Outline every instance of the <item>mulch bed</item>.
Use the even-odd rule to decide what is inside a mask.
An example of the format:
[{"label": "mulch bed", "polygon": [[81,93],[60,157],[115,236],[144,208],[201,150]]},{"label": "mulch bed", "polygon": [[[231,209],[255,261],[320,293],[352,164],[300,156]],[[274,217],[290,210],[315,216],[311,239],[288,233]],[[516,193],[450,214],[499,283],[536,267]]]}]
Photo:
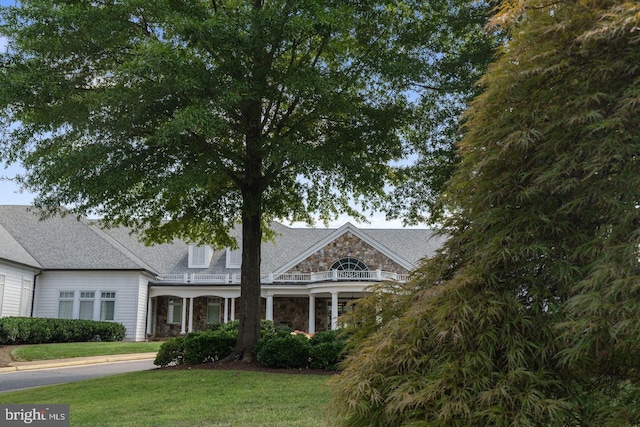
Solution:
[{"label": "mulch bed", "polygon": [[283,374],[302,374],[307,375],[311,374],[320,375],[334,375],[338,373],[338,371],[331,371],[315,369],[296,369],[274,368],[265,367],[256,362],[230,361],[220,361],[216,362],[191,365],[182,365],[170,366],[159,369],[182,370],[193,370],[197,369],[206,370],[228,370],[265,372]]}]

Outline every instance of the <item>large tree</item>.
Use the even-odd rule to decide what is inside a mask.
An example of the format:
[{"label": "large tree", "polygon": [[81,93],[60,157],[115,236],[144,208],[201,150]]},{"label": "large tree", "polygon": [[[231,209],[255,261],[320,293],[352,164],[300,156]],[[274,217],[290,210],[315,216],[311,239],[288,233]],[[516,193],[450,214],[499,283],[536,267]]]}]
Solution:
[{"label": "large tree", "polygon": [[250,357],[259,335],[260,273],[260,244],[272,218],[312,222],[314,214],[325,220],[344,212],[362,218],[360,211],[378,207],[386,187],[398,179],[390,162],[401,160],[411,146],[425,143],[411,139],[408,124],[416,117],[422,99],[457,100],[471,91],[467,76],[457,80],[454,67],[478,74],[489,56],[491,42],[481,32],[487,6],[460,0],[417,1],[215,0],[24,0],[16,7],[2,7],[0,31],[9,41],[0,63],[0,158],[7,162],[20,160],[26,169],[21,185],[38,194],[34,204],[48,214],[65,205],[74,214],[99,214],[107,225],[125,225],[142,234],[148,243],[172,241],[176,237],[203,244],[235,246],[229,230],[242,223],[241,310],[237,350]]},{"label": "large tree", "polygon": [[404,294],[383,291],[357,305],[351,320],[353,354],[336,382],[335,406],[350,425],[499,426],[625,426],[640,424],[640,259],[640,2],[619,0],[574,0],[554,2],[528,0],[503,3],[492,24],[508,31],[509,39],[481,82],[487,89],[475,100],[466,115],[466,132],[460,145],[461,162],[442,199],[449,216],[445,226],[450,238],[436,258],[425,262]]}]

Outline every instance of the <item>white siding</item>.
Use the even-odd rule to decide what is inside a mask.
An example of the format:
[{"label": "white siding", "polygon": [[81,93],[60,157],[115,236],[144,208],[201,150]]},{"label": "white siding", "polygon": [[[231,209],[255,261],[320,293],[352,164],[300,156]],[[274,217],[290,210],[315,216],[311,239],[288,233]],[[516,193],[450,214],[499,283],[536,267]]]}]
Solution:
[{"label": "white siding", "polygon": [[136,333],[135,337],[131,337],[136,341],[142,341],[146,340],[146,331],[148,296],[148,283],[151,278],[141,274],[139,277],[139,285],[137,299],[137,310]]},{"label": "white siding", "polygon": [[[79,304],[79,291],[96,291],[95,307],[100,307],[100,291],[116,292],[114,321],[123,324],[127,330],[126,340],[144,340],[144,324],[146,317],[146,300],[141,307],[140,300],[141,294],[147,295],[147,280],[143,280],[142,274],[138,272],[84,271],[45,271],[38,279],[36,287],[36,299],[33,316],[58,318],[59,291],[74,291],[76,296],[76,304]],[[99,321],[99,310],[95,309],[98,317],[94,319]],[[77,307],[73,313],[77,313]]]},{"label": "white siding", "polygon": [[27,289],[22,290],[24,284],[31,286],[34,282],[35,272],[31,269],[25,267],[21,267],[6,263],[0,262],[0,276],[4,276],[4,285],[0,285],[0,291],[2,291],[2,295],[0,295],[0,317],[15,316],[23,316],[27,317],[31,315],[30,293],[28,296]]}]

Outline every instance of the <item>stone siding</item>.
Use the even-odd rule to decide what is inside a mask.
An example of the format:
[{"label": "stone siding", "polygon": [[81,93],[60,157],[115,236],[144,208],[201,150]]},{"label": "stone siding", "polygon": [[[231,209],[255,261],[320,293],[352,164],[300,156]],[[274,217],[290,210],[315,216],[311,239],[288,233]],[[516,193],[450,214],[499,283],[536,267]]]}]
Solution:
[{"label": "stone siding", "polygon": [[288,273],[302,273],[328,271],[333,263],[338,260],[347,257],[351,257],[356,258],[364,262],[371,271],[380,269],[380,270],[404,274],[408,273],[409,271],[395,262],[379,251],[350,232],[349,231],[310,256],[289,270]]},{"label": "stone siding", "polygon": [[[277,326],[287,326],[291,328],[305,331],[309,330],[309,297],[279,297],[275,296],[273,302],[274,324]],[[329,328],[327,315],[329,307],[330,299],[324,298],[315,298],[315,323],[317,331],[324,330]]]}]

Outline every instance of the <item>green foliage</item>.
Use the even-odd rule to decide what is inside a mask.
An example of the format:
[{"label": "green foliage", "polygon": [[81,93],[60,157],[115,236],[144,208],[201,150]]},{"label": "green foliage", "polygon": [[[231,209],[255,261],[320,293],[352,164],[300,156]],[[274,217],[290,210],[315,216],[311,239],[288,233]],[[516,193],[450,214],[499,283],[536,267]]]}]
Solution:
[{"label": "green foliage", "polygon": [[217,361],[231,354],[234,348],[237,337],[237,331],[233,332],[229,331],[218,331],[208,332],[193,332],[186,335],[184,341],[184,354],[183,363],[188,364],[196,364]]},{"label": "green foliage", "polygon": [[0,345],[55,343],[99,341],[122,341],[126,335],[126,328],[119,323],[99,321],[24,317],[5,317],[0,319]]},{"label": "green foliage", "polygon": [[464,426],[630,426],[640,424],[638,405],[638,343],[640,339],[640,266],[638,260],[640,205],[640,107],[640,3],[626,1],[582,0],[571,2],[502,2],[490,29],[504,28],[510,36],[500,55],[480,82],[484,90],[466,114],[465,133],[460,145],[461,162],[440,203],[449,214],[444,224],[449,240],[437,256],[423,264],[413,281],[392,295],[376,294],[357,305],[347,322],[354,327],[344,371],[334,380],[335,392],[333,408],[353,426],[431,425]]},{"label": "green foliage", "polygon": [[263,335],[256,348],[257,359],[263,366],[280,368],[337,370],[340,363],[344,357],[345,342],[336,331],[320,331],[310,338],[304,335],[293,332],[288,328],[277,327],[275,332]]},{"label": "green foliage", "polygon": [[344,361],[346,341],[343,333],[333,330],[317,332],[310,340],[310,352],[309,367],[313,369],[334,370],[338,370],[341,362]]},{"label": "green foliage", "polygon": [[263,365],[268,367],[283,368],[296,368],[300,369],[308,367],[310,347],[309,338],[301,334],[294,334],[285,331],[281,331],[276,333],[263,336],[256,347],[256,352],[257,360]]},{"label": "green foliage", "polygon": [[[0,72],[0,160],[21,160],[28,170],[21,183],[38,194],[36,205],[53,211],[63,204],[79,215],[100,210],[106,224],[128,224],[143,232],[149,242],[168,242],[177,237],[230,247],[234,242],[229,233],[252,202],[265,225],[274,217],[311,221],[313,212],[324,220],[345,212],[361,217],[353,207],[354,201],[365,209],[378,207],[385,184],[398,178],[390,164],[410,150],[430,156],[424,149],[425,131],[444,135],[442,128],[454,129],[457,113],[491,55],[493,38],[481,32],[489,5],[457,0],[425,2],[415,0],[359,2],[272,1],[268,2],[146,2],[127,0],[98,6],[69,0],[55,2],[37,0],[0,8],[0,34],[8,39],[9,49],[2,54]],[[427,116],[436,108],[451,120],[419,131],[408,129],[418,115]],[[434,146],[432,151],[450,151],[450,136],[443,136],[445,148]]]},{"label": "green foliage", "polygon": [[185,352],[185,337],[183,336],[171,338],[163,342],[158,352],[153,364],[163,367],[171,365],[179,365],[184,364]]},{"label": "green foliage", "polygon": [[162,344],[154,362],[154,364],[164,367],[169,365],[194,364],[198,364],[217,361],[227,356],[232,353],[237,339],[237,324],[235,328],[225,329],[220,329],[212,331],[197,331],[191,332],[186,335],[169,339]]}]

